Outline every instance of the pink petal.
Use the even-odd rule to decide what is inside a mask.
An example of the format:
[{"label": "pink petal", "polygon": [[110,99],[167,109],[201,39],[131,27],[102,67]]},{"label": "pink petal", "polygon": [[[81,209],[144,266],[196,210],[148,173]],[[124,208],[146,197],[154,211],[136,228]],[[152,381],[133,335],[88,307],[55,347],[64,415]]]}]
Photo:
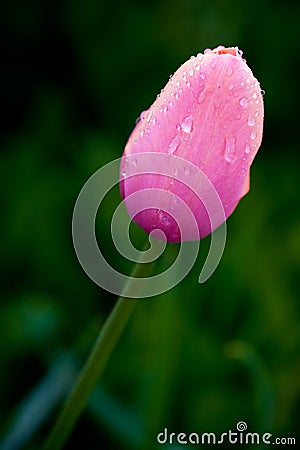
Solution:
[{"label": "pink petal", "polygon": [[[133,131],[125,148],[122,167],[121,191],[130,215],[135,216],[128,197],[132,194],[145,189],[157,188],[162,190],[158,196],[159,202],[156,208],[147,206],[146,190],[140,201],[140,211],[133,220],[149,233],[157,228],[164,232],[168,241],[175,242],[182,240],[180,229],[189,229],[190,219],[186,218],[179,206],[174,207],[170,194],[175,194],[182,199],[192,212],[198,226],[198,231],[191,230],[187,240],[202,238],[213,231],[209,215],[206,208],[213,209],[213,205],[204,204],[189,186],[189,170],[184,167],[184,161],[174,168],[174,179],[161,175],[143,173],[132,177],[126,177],[126,157],[136,155],[131,161],[138,166],[140,153],[151,152],[177,156],[192,163],[206,175],[218,193],[224,208],[226,218],[232,213],[239,201],[249,190],[249,169],[261,143],[263,130],[263,101],[259,84],[237,48],[227,48],[221,47],[193,56],[176,71],[150,108],[141,115],[141,119]],[[178,172],[182,174],[186,170],[186,185],[176,179]],[[149,169],[155,166],[155,154],[149,158]],[[172,216],[172,210],[180,217],[180,223],[176,223]]]}]

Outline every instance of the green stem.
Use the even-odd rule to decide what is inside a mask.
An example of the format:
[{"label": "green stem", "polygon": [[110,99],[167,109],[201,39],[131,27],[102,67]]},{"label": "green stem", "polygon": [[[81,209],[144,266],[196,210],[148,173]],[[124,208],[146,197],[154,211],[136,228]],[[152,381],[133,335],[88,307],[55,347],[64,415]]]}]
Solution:
[{"label": "green stem", "polygon": [[[103,372],[108,362],[110,356],[130,318],[136,306],[140,299],[132,299],[120,297],[119,298],[101,330],[87,361],[80,374],[61,412],[53,429],[44,445],[43,450],[58,450],[62,448],[84,408],[91,393]],[[141,275],[146,276],[145,272],[148,273],[151,265],[137,264],[132,276]],[[134,283],[134,278],[130,278],[128,283]],[[127,285],[124,291],[125,292],[128,286]]]}]

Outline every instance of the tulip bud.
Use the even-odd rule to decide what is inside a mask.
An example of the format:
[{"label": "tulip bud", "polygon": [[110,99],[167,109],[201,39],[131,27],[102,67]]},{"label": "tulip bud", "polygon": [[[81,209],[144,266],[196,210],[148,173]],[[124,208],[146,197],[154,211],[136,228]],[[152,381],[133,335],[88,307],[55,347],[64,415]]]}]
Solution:
[{"label": "tulip bud", "polygon": [[[220,46],[213,50],[205,50],[204,54],[193,56],[176,71],[149,109],[143,112],[126,145],[121,163],[121,193],[129,213],[133,220],[148,233],[157,229],[162,231],[169,242],[202,238],[209,234],[231,214],[240,200],[249,191],[249,177],[250,167],[262,141],[264,109],[260,85],[242,57],[242,53],[237,47],[229,48]],[[195,179],[194,169],[206,176],[218,195],[224,214],[219,214],[219,219],[212,221],[210,216],[215,213],[216,208],[202,178],[198,180],[199,189],[203,191],[203,196],[196,194],[190,183]],[[157,153],[165,155],[164,164],[171,170],[168,176],[155,172]],[[134,175],[134,168],[139,166],[139,155],[149,153],[147,171]],[[195,219],[196,228],[182,207],[182,202],[188,207]],[[154,191],[157,204],[154,208],[153,199],[149,200]],[[134,200],[130,201],[131,195],[140,193],[140,197],[134,196]],[[138,213],[135,207],[138,200]],[[181,230],[185,230],[184,239]]]}]

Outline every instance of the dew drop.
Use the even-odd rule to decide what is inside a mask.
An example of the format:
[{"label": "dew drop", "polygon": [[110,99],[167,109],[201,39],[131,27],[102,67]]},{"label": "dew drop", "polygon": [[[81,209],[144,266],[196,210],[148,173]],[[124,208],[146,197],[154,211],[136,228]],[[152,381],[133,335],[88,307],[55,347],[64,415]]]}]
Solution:
[{"label": "dew drop", "polygon": [[200,74],[199,75],[202,80],[203,80],[207,77],[206,76],[204,72],[200,72]]},{"label": "dew drop", "polygon": [[126,171],[128,164],[128,158],[126,157],[124,161],[124,163],[121,174],[122,178],[125,178],[126,176]]},{"label": "dew drop", "polygon": [[161,107],[160,112],[161,112],[165,114],[167,113],[168,109],[169,108],[165,105]]},{"label": "dew drop", "polygon": [[248,118],[248,125],[252,127],[253,126],[255,125],[255,117],[254,117],[250,115]]},{"label": "dew drop", "polygon": [[187,133],[191,133],[193,126],[193,120],[192,116],[188,116],[184,118],[181,123],[180,126],[183,132],[189,134]]},{"label": "dew drop", "polygon": [[205,84],[203,83],[199,83],[198,88],[198,92],[201,93],[205,88]]},{"label": "dew drop", "polygon": [[245,153],[248,154],[249,154],[251,149],[248,143],[245,148]]},{"label": "dew drop", "polygon": [[180,144],[180,139],[178,135],[177,135],[169,141],[168,148],[167,150],[168,154],[172,154],[176,151]]},{"label": "dew drop", "polygon": [[176,177],[178,174],[179,173],[179,169],[176,167],[173,172],[174,176]]},{"label": "dew drop", "polygon": [[210,66],[213,70],[216,66],[216,60],[215,59],[210,63]]},{"label": "dew drop", "polygon": [[252,96],[254,99],[257,99],[257,94],[255,91]]},{"label": "dew drop", "polygon": [[132,166],[135,167],[137,166],[137,160],[135,157],[132,161]]},{"label": "dew drop", "polygon": [[261,90],[261,95],[264,96],[265,94],[265,90]]},{"label": "dew drop", "polygon": [[234,83],[231,83],[228,88],[230,92],[231,90],[232,92],[232,90],[234,87]]},{"label": "dew drop", "polygon": [[191,77],[194,75],[194,70],[192,69],[190,69],[189,74]]},{"label": "dew drop", "polygon": [[211,52],[211,50],[212,49],[208,48],[204,50],[204,54],[209,53],[207,52]]},{"label": "dew drop", "polygon": [[229,138],[225,138],[225,142],[224,157],[226,161],[230,163],[233,162],[233,161],[235,157],[235,150],[236,152],[235,145],[235,139],[232,137],[227,137]]},{"label": "dew drop", "polygon": [[203,91],[198,95],[197,100],[197,101],[200,105],[204,100],[205,96],[205,91]]},{"label": "dew drop", "polygon": [[170,218],[164,211],[160,210],[159,209],[158,216],[159,220],[162,226],[167,227],[171,226],[170,225]]},{"label": "dew drop", "polygon": [[251,135],[250,136],[253,141],[255,138],[256,138],[257,134],[255,130],[252,130]]},{"label": "dew drop", "polygon": [[239,100],[239,104],[244,107],[248,105],[248,99],[247,97],[243,97]]},{"label": "dew drop", "polygon": [[175,98],[178,100],[180,97],[180,95],[177,91],[175,94]]},{"label": "dew drop", "polygon": [[185,81],[187,82],[185,83],[187,87],[191,87],[191,83],[189,81]]},{"label": "dew drop", "polygon": [[201,66],[198,64],[197,64],[195,68],[196,71],[200,71]]}]

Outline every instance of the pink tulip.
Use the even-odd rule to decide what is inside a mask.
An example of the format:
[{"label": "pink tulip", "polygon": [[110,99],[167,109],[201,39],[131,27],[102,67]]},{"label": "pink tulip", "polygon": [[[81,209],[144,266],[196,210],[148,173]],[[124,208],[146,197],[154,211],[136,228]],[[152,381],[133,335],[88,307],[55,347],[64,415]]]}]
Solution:
[{"label": "pink tulip", "polygon": [[[250,167],[262,141],[264,108],[260,85],[242,57],[242,53],[237,47],[229,48],[220,46],[213,50],[205,50],[204,54],[193,56],[176,71],[149,109],[142,114],[125,147],[121,167],[121,192],[130,215],[136,223],[149,233],[157,228],[163,231],[169,242],[202,238],[209,234],[231,214],[240,200],[249,191],[249,177]],[[210,180],[221,201],[224,211],[212,224],[211,215],[216,208],[210,200],[210,194],[205,195],[205,186],[203,186],[205,201],[194,192],[192,186],[193,166]],[[166,166],[171,167],[169,176],[154,173],[159,164],[156,160],[157,152],[168,155]],[[138,168],[141,155],[149,152],[148,169],[134,175],[134,168]],[[188,207],[195,219],[196,227],[191,225],[190,217],[183,208],[182,201]],[[156,206],[151,199],[152,193],[155,193]]]}]

